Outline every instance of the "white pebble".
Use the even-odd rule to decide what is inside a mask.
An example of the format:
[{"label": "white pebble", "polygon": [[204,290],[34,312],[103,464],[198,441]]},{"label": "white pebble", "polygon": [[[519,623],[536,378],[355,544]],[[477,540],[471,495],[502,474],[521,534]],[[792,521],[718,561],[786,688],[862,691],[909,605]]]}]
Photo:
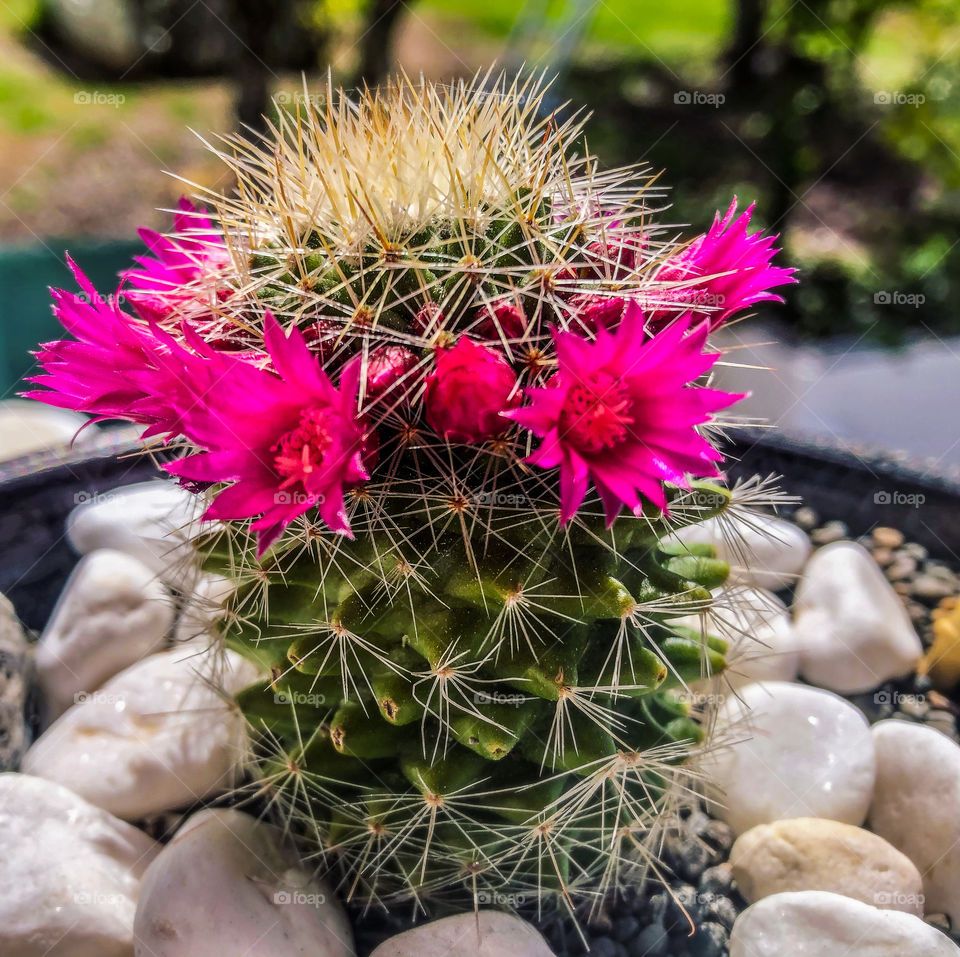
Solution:
[{"label": "white pebble", "polygon": [[370,957],[497,957],[553,957],[552,952],[539,932],[527,922],[515,916],[497,911],[485,910],[477,914],[467,913],[435,920],[390,938],[375,949]]},{"label": "white pebble", "polygon": [[882,910],[841,895],[819,890],[777,894],[763,899],[747,908],[735,922],[730,939],[729,957],[958,957],[960,950],[949,938],[914,915],[892,910]]},{"label": "white pebble", "polygon": [[862,713],[841,697],[818,689],[782,682],[751,684],[725,699],[718,712],[716,727],[718,745],[703,757],[703,768],[717,813],[739,834],[759,824],[795,817],[829,818],[858,826],[863,823],[872,796],[875,772],[874,749],[869,727]]},{"label": "white pebble", "polygon": [[71,707],[40,736],[24,757],[23,768],[27,772],[62,783],[95,804],[123,818],[133,820],[159,812],[185,806],[235,785],[245,746],[244,716],[227,698],[256,679],[256,668],[235,653],[192,653],[186,648],[151,655],[121,672],[81,702]]},{"label": "white pebble", "polygon": [[0,773],[0,831],[3,847],[0,869],[0,953],[12,957],[131,957],[134,916],[141,876],[160,848],[150,837],[55,783],[25,774]]},{"label": "white pebble", "polygon": [[927,911],[947,913],[956,926],[960,919],[960,746],[939,731],[907,721],[887,720],[874,725],[873,732],[877,761],[877,780],[869,815],[870,827],[912,860],[923,877]]},{"label": "white pebble", "polygon": [[813,684],[846,694],[868,691],[888,680],[911,672],[922,653],[922,646],[901,600],[867,551],[854,542],[839,542],[820,549],[809,561],[796,592],[794,630],[801,649],[801,675]]},{"label": "white pebble", "polygon": [[312,869],[302,866],[277,830],[237,810],[205,810],[190,817],[145,873],[135,921],[135,952],[138,957],[212,957],[216,955],[258,957],[354,957],[351,929],[341,906],[329,886],[312,878]]},{"label": "white pebble", "polygon": [[75,438],[80,442],[85,440],[87,431],[93,436],[99,431],[96,425],[88,425],[84,432],[79,431],[90,421],[86,416],[31,400],[7,399],[0,402],[0,461],[6,461],[22,456],[62,450],[70,445]]},{"label": "white pebble", "polygon": [[171,595],[150,569],[128,554],[110,549],[99,549],[82,558],[68,581],[37,646],[36,661],[38,680],[44,694],[48,719],[55,719],[79,698],[95,690],[116,673],[159,648],[170,631],[174,613]]},{"label": "white pebble", "polygon": [[205,508],[205,498],[187,491],[172,481],[154,480],[119,488],[100,494],[74,508],[67,519],[67,536],[72,546],[82,555],[100,548],[111,548],[131,554],[150,568],[165,582],[177,590],[187,590],[197,577],[196,556],[190,540],[202,530],[200,518]]},{"label": "white pebble", "polygon": [[718,557],[730,563],[732,582],[775,591],[794,583],[801,572],[812,550],[811,542],[805,533],[794,524],[764,513],[748,513],[739,509],[736,514],[719,516],[698,524],[683,528],[670,537],[687,544],[711,544],[717,548]]}]

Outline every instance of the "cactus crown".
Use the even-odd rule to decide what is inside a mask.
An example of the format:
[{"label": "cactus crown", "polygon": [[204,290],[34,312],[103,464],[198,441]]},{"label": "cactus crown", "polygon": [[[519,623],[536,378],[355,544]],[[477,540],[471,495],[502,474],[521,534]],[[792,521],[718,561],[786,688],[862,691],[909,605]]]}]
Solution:
[{"label": "cactus crown", "polygon": [[[304,100],[279,115],[269,144],[228,137],[218,151],[236,176],[232,196],[208,195],[213,220],[184,203],[171,236],[145,234],[154,256],[126,275],[125,297],[138,314],[58,293],[57,312],[84,344],[52,343],[39,355],[59,404],[145,423],[149,434],[185,437],[188,454],[165,467],[213,499],[206,515],[223,523],[196,541],[206,569],[232,583],[220,629],[227,643],[261,664],[268,677],[238,696],[251,728],[251,759],[260,792],[350,894],[373,900],[412,898],[421,904],[477,894],[600,899],[628,857],[650,840],[703,732],[673,690],[724,668],[725,642],[675,624],[679,616],[708,608],[728,569],[708,547],[681,549],[661,543],[668,531],[727,511],[731,496],[719,484],[711,430],[735,396],[710,388],[708,334],[727,315],[763,299],[790,274],[770,266],[772,238],[746,234],[750,211],[733,220],[735,208],[687,246],[652,218],[663,206],[663,190],[639,167],[601,172],[588,152],[573,153],[581,121],[543,114],[544,83],[485,79],[444,88],[402,78],[382,90]],[[77,372],[98,356],[95,376]]]}]

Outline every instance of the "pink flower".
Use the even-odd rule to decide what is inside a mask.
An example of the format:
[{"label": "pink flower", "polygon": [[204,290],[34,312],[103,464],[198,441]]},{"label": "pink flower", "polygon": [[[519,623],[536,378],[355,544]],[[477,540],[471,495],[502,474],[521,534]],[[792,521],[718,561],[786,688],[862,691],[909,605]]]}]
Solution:
[{"label": "pink flower", "polygon": [[499,413],[518,405],[520,398],[516,376],[512,368],[501,354],[464,336],[459,339],[452,349],[438,349],[435,367],[426,380],[425,407],[426,422],[440,435],[455,442],[477,443],[505,431],[505,424]]},{"label": "pink flower", "polygon": [[66,260],[83,292],[78,295],[59,290],[53,291],[54,313],[64,327],[75,339],[44,343],[35,354],[45,373],[29,380],[50,390],[25,393],[26,397],[40,400],[52,405],[87,413],[99,418],[120,418],[150,426],[145,435],[177,432],[179,419],[173,396],[182,390],[182,369],[174,355],[175,343],[168,335],[123,313],[117,304],[117,297],[103,297],[68,255]]},{"label": "pink flower", "polygon": [[[147,321],[162,321],[175,312],[184,311],[210,317],[210,307],[199,298],[203,292],[194,285],[204,277],[213,276],[232,261],[222,233],[187,198],[181,198],[174,223],[176,236],[168,237],[146,228],[138,232],[153,255],[136,257],[139,268],[130,269],[123,274],[124,294],[138,314]],[[220,291],[217,298],[223,298],[227,291]]]},{"label": "pink flower", "polygon": [[716,476],[721,455],[695,428],[743,397],[690,384],[712,367],[719,354],[703,352],[710,325],[703,323],[688,333],[693,317],[686,315],[653,338],[645,338],[641,307],[631,301],[616,332],[600,329],[592,343],[570,332],[554,332],[559,368],[546,387],[526,390],[532,404],[503,413],[544,440],[526,461],[543,468],[560,468],[561,520],[565,523],[575,514],[592,480],[603,502],[608,525],[612,524],[624,504],[637,515],[642,507],[641,495],[666,511],[664,481],[688,488],[687,475]]},{"label": "pink flower", "polygon": [[359,357],[348,362],[341,371],[339,388],[335,388],[295,327],[287,337],[269,312],[264,319],[265,343],[275,372],[257,367],[239,357],[210,350],[201,355],[184,351],[185,376],[197,384],[194,403],[182,411],[182,433],[204,450],[166,466],[171,473],[198,482],[233,483],[216,497],[204,517],[229,520],[262,516],[250,526],[258,532],[258,555],[263,553],[294,519],[316,505],[322,520],[334,531],[352,535],[344,504],[344,488],[370,478],[363,457],[369,453],[365,421],[356,414],[360,368]]},{"label": "pink flower", "polygon": [[753,203],[736,219],[737,201],[736,196],[724,216],[717,212],[713,225],[706,233],[696,238],[678,257],[665,263],[655,278],[661,282],[685,282],[685,287],[665,291],[663,297],[671,304],[650,311],[647,318],[654,323],[661,323],[682,311],[691,310],[700,315],[708,316],[714,328],[737,312],[763,301],[783,302],[782,297],[769,291],[774,287],[795,282],[794,269],[772,266],[771,261],[779,250],[772,247],[777,235],[766,236],[759,231],[749,235],[747,231],[754,208]]}]

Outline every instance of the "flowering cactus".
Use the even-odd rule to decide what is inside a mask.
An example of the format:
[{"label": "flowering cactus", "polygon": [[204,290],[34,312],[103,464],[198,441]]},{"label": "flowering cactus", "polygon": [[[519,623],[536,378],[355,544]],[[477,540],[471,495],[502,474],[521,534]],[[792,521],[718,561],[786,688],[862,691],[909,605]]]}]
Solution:
[{"label": "flowering cactus", "polygon": [[266,676],[237,699],[250,724],[250,763],[258,791],[350,896],[431,901],[481,892],[603,896],[627,856],[650,839],[704,732],[676,690],[725,668],[724,641],[677,626],[677,618],[709,607],[728,570],[708,547],[681,549],[661,542],[671,530],[729,510],[732,495],[722,485],[715,428],[740,396],[710,387],[713,328],[792,280],[792,271],[771,265],[773,237],[748,232],[752,207],[736,217],[736,200],[707,233],[679,246],[654,220],[662,194],[636,167],[601,173],[589,155],[570,154],[580,123],[541,117],[542,85],[501,83],[491,93],[403,81],[353,99],[330,90],[323,106],[281,114],[269,146],[234,138],[220,154],[237,178],[233,196],[206,195],[211,215],[183,202],[171,236],[143,235],[152,255],[123,276],[119,298],[101,299],[74,266],[83,294],[55,293],[55,311],[75,339],[42,346],[36,398],[106,418],[127,418],[167,442],[166,470],[209,500],[210,527],[195,542],[205,569],[234,583],[218,624],[221,639],[261,665]]}]

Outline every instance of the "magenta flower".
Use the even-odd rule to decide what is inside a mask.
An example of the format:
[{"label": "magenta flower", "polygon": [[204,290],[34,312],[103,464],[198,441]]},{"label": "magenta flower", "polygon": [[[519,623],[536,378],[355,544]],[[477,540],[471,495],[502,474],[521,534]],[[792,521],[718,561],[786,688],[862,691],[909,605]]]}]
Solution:
[{"label": "magenta flower", "polygon": [[136,257],[139,268],[130,269],[123,274],[124,294],[137,313],[147,321],[161,322],[175,312],[184,310],[210,316],[210,309],[197,297],[203,293],[195,286],[199,280],[216,274],[232,261],[222,233],[187,198],[181,198],[174,223],[175,236],[169,237],[148,229],[140,229],[139,234],[153,255]]},{"label": "magenta flower", "polygon": [[79,295],[60,290],[53,290],[54,313],[66,330],[76,338],[42,344],[36,354],[44,373],[29,380],[50,390],[27,392],[25,396],[56,406],[87,413],[99,419],[120,418],[149,426],[146,436],[178,431],[179,415],[175,406],[175,395],[183,391],[181,368],[173,353],[176,345],[168,335],[123,313],[117,304],[117,297],[103,297],[68,255],[67,262],[83,292]]},{"label": "magenta flower", "polygon": [[690,331],[692,316],[684,316],[655,337],[646,338],[641,308],[631,300],[616,331],[601,329],[592,343],[570,332],[554,331],[559,368],[546,387],[526,390],[531,404],[503,414],[544,440],[526,461],[542,468],[560,468],[561,521],[565,523],[576,513],[592,480],[603,503],[609,527],[624,506],[639,514],[642,496],[666,511],[665,482],[689,488],[687,476],[716,476],[721,455],[695,428],[744,396],[691,385],[712,366],[720,354],[703,352],[710,325],[704,322]]},{"label": "magenta flower", "polygon": [[182,432],[204,450],[166,466],[171,473],[198,482],[233,483],[215,498],[204,517],[227,520],[260,517],[250,526],[258,532],[258,555],[262,554],[294,519],[316,505],[321,519],[334,531],[352,535],[344,504],[344,488],[370,478],[363,457],[370,452],[365,421],[356,414],[360,366],[359,356],[344,366],[336,389],[295,327],[287,337],[269,312],[264,321],[266,347],[275,371],[260,368],[237,356],[208,350],[202,355],[184,352],[185,376],[197,385],[191,407],[182,409]]},{"label": "magenta flower", "polygon": [[445,438],[455,442],[477,443],[505,431],[505,425],[500,413],[516,406],[521,399],[515,373],[504,357],[497,351],[463,336],[457,342],[453,348],[437,350],[435,369],[427,376],[425,398],[425,418],[431,428]]},{"label": "magenta flower", "polygon": [[674,317],[681,311],[692,311],[699,316],[708,316],[714,328],[734,314],[763,301],[783,302],[782,297],[769,291],[774,287],[795,282],[794,269],[772,266],[772,259],[779,250],[773,247],[777,235],[766,235],[759,231],[749,235],[748,228],[754,208],[753,203],[736,219],[737,201],[735,196],[723,218],[718,212],[710,229],[692,242],[678,257],[665,263],[655,278],[660,282],[687,282],[684,287],[667,291],[664,296],[674,308],[656,308],[648,313],[648,319],[655,324]]}]

